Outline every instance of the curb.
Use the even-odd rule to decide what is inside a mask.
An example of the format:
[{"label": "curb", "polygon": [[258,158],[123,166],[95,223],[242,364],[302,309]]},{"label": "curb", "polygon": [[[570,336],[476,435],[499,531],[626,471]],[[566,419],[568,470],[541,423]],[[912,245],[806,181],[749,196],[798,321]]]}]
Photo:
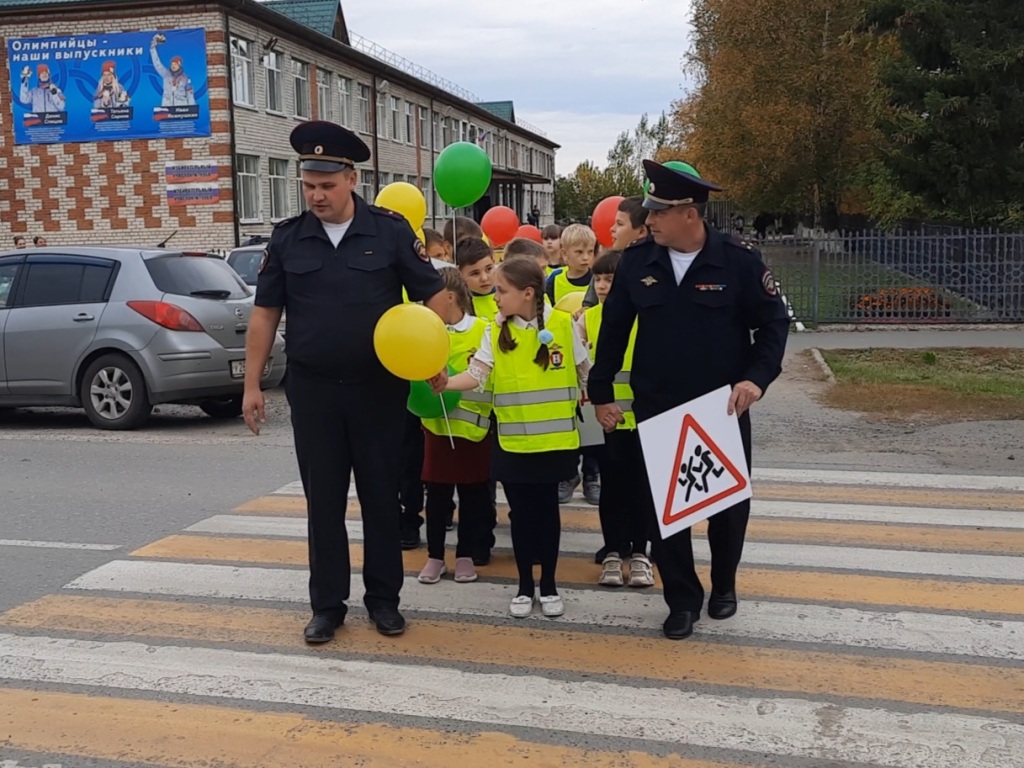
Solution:
[{"label": "curb", "polygon": [[828,384],[831,386],[836,384],[836,380],[833,372],[818,348],[812,348],[809,350],[813,359],[818,366],[825,377]]}]

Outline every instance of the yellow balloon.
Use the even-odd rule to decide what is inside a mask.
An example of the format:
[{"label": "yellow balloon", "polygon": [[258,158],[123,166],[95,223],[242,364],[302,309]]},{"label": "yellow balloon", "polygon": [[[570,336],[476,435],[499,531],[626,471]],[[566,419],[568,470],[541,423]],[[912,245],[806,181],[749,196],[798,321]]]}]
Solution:
[{"label": "yellow balloon", "polygon": [[492,243],[486,234],[485,233],[482,237],[482,238],[486,244],[490,246],[494,245]]},{"label": "yellow balloon", "polygon": [[374,204],[398,213],[407,219],[414,231],[421,228],[425,221],[427,208],[425,199],[421,191],[413,185],[406,182],[394,182],[381,189],[376,198]]},{"label": "yellow balloon", "polygon": [[449,355],[449,337],[444,323],[436,313],[422,305],[409,303],[395,306],[384,313],[379,320],[374,331],[374,347],[379,360],[388,371],[399,378],[411,381],[424,381],[436,375],[445,369]]},{"label": "yellow balloon", "polygon": [[581,291],[575,291],[566,295],[555,304],[553,309],[562,311],[573,315],[583,307],[583,301],[585,297],[585,292]]},{"label": "yellow balloon", "polygon": [[425,233],[422,227],[416,230],[416,235],[418,239],[425,243],[426,243],[426,238]]}]

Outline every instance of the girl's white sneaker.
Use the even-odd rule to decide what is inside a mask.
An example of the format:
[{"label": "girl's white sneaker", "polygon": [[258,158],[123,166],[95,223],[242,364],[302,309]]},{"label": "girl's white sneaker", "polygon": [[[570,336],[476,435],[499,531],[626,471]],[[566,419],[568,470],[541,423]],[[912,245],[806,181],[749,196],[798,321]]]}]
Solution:
[{"label": "girl's white sneaker", "polygon": [[540,596],[541,611],[545,617],[558,617],[564,615],[564,604],[562,598],[558,595],[552,595],[548,596]]},{"label": "girl's white sneaker", "polygon": [[512,598],[509,608],[510,615],[517,618],[527,618],[532,612],[533,604],[535,600],[535,596],[524,596],[520,595]]}]

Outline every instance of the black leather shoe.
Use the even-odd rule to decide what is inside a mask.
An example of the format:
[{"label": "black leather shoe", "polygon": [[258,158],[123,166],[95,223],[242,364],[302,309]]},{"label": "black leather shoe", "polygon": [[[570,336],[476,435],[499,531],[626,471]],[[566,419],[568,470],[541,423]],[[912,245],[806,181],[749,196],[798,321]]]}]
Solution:
[{"label": "black leather shoe", "polygon": [[422,543],[420,533],[418,529],[414,530],[402,531],[400,540],[401,548],[404,550],[414,550],[419,548]]},{"label": "black leather shoe", "polygon": [[373,609],[369,613],[369,618],[375,625],[378,632],[383,635],[390,636],[399,635],[403,634],[406,628],[406,621],[397,608],[387,606]]},{"label": "black leather shoe", "polygon": [[699,618],[699,612],[687,611],[671,612],[663,625],[663,631],[666,638],[673,640],[681,640],[690,636],[693,631],[693,625]]},{"label": "black leather shoe", "polygon": [[344,617],[338,618],[334,616],[324,614],[314,615],[304,630],[304,637],[306,642],[312,644],[320,644],[328,642],[334,638],[336,628],[340,627],[344,622]]},{"label": "black leather shoe", "polygon": [[475,566],[485,566],[490,563],[492,555],[490,547],[481,547],[472,554],[472,559]]},{"label": "black leather shoe", "polygon": [[721,620],[726,619],[734,615],[737,611],[737,599],[735,591],[728,591],[730,592],[720,593],[712,592],[709,598],[707,610],[709,617],[716,620]]}]

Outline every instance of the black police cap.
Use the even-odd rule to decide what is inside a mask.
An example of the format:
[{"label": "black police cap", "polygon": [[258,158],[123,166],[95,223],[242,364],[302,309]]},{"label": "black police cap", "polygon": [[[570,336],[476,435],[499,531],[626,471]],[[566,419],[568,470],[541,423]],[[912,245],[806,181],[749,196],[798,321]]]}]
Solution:
[{"label": "black police cap", "polygon": [[689,173],[683,170],[674,169],[650,160],[644,160],[643,164],[649,183],[643,203],[643,207],[652,210],[660,211],[679,205],[706,203],[712,191],[722,191],[720,187],[702,178],[698,175]]},{"label": "black police cap", "polygon": [[369,148],[355,133],[339,125],[325,121],[307,121],[297,126],[291,133],[290,143],[299,156],[301,170],[333,173],[352,168],[358,163],[369,161],[371,154]]}]

